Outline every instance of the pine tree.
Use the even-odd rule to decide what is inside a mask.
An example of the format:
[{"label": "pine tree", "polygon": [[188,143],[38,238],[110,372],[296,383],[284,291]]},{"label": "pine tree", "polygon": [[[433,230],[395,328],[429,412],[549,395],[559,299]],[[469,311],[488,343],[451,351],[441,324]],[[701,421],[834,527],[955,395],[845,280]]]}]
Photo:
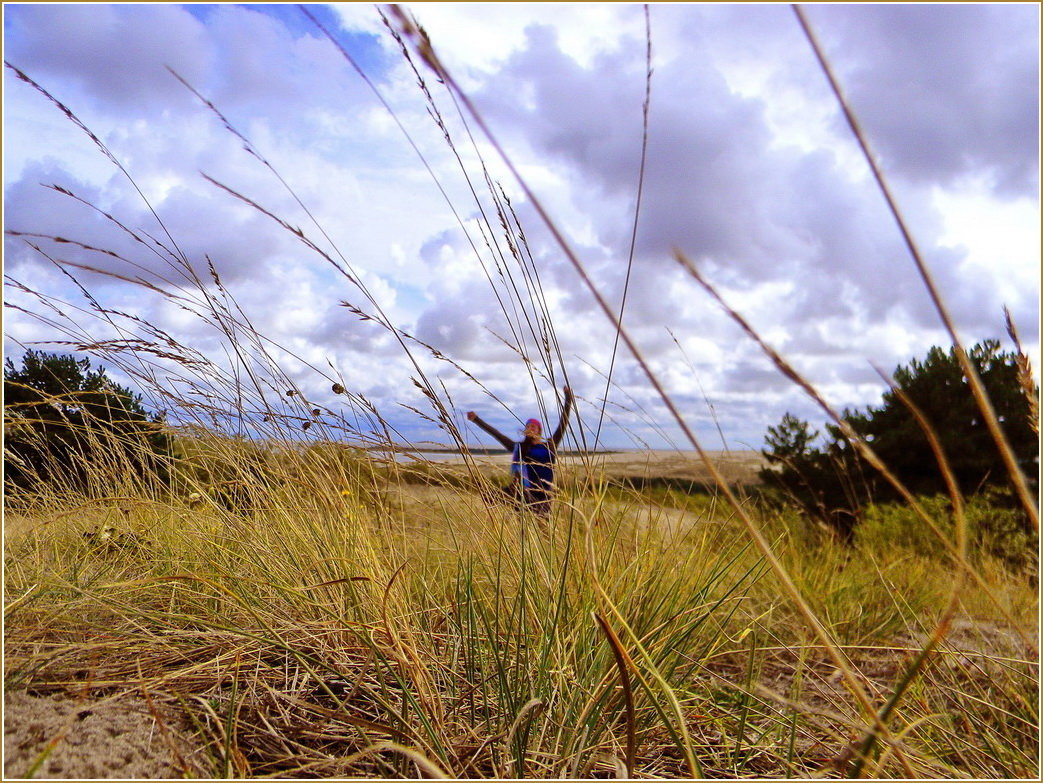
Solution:
[{"label": "pine tree", "polygon": [[20,368],[7,358],[4,370],[4,480],[6,489],[39,490],[45,487],[84,489],[103,460],[112,472],[131,472],[140,477],[165,477],[162,456],[169,453],[169,438],[162,432],[161,418],[146,411],[139,395],[109,379],[103,367],[93,371],[88,359],[29,350],[22,358]]},{"label": "pine tree", "polygon": [[[925,358],[897,368],[893,375],[896,387],[883,394],[881,405],[861,411],[845,411],[842,418],[864,439],[891,470],[913,493],[928,494],[946,493],[946,484],[926,435],[902,396],[917,407],[936,433],[961,491],[966,495],[1009,483],[1007,470],[963,374],[955,349],[932,347]],[[836,425],[827,425],[824,445],[818,446],[811,426],[787,413],[778,426],[768,428],[764,453],[770,467],[760,473],[764,483],[781,489],[807,513],[835,529],[848,540],[866,502],[894,500],[899,496],[892,486],[861,459]],[[971,348],[968,357],[979,374],[1005,434],[1023,471],[1033,480],[1038,475],[1039,443],[1034,411],[1038,409],[1038,386],[1027,396],[1017,354],[1000,351],[999,341],[987,340]]]}]

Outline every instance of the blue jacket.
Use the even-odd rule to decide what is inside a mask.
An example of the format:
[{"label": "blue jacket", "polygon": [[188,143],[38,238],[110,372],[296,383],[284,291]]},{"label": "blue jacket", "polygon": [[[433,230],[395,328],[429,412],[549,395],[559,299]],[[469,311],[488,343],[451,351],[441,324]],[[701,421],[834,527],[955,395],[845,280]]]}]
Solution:
[{"label": "blue jacket", "polygon": [[545,443],[527,444],[523,441],[514,444],[512,458],[511,475],[519,475],[523,486],[530,489],[550,489],[553,484],[554,474],[553,466],[556,460],[556,451]]},{"label": "blue jacket", "polygon": [[560,422],[549,440],[538,443],[532,443],[526,440],[515,442],[476,415],[473,422],[499,441],[504,448],[512,453],[511,474],[520,476],[523,486],[530,489],[549,490],[553,484],[557,447],[565,432],[573,400],[572,393],[566,392]]}]

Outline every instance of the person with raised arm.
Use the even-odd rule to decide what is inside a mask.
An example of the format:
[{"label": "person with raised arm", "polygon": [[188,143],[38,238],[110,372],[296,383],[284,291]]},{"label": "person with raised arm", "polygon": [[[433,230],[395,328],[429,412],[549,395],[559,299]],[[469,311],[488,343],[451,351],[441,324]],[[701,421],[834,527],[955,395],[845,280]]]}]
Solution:
[{"label": "person with raised arm", "polygon": [[573,401],[572,391],[568,385],[563,388],[564,403],[559,424],[549,439],[544,439],[542,423],[536,418],[526,420],[522,440],[515,442],[479,417],[474,411],[467,412],[467,418],[493,437],[508,451],[512,453],[510,490],[517,498],[520,509],[529,511],[543,518],[550,516],[554,486],[554,468],[557,457],[557,448],[566,430]]}]

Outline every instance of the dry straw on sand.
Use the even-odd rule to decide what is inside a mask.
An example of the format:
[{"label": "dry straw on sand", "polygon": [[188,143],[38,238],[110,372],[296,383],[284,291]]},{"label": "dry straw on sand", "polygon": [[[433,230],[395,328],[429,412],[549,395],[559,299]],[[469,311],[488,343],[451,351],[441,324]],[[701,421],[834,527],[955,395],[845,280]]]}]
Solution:
[{"label": "dry straw on sand", "polygon": [[[506,188],[492,181],[475,138],[485,134],[701,458],[695,465],[617,465],[582,454],[563,460],[557,511],[543,527],[494,499],[497,471],[466,451],[457,464],[403,459],[400,436],[379,410],[331,367],[309,366],[342,407],[324,408],[292,381],[282,362],[307,363],[257,330],[209,260],[201,275],[173,237],[147,238],[105,213],[107,226],[138,241],[144,259],[119,259],[134,271],[123,274],[52,258],[71,275],[86,271],[132,281],[214,327],[234,361],[225,366],[135,316],[107,307],[84,288],[89,305],[74,315],[123,330],[122,339],[99,339],[75,320],[54,316],[67,305],[37,293],[41,318],[68,337],[59,344],[91,352],[118,368],[184,422],[164,463],[170,480],[128,471],[103,442],[86,455],[83,486],[71,491],[42,482],[33,493],[9,493],[5,549],[5,772],[8,776],[419,777],[802,777],[846,774],[883,777],[1024,777],[1038,773],[1036,594],[1025,578],[973,548],[973,522],[997,511],[974,500],[906,496],[906,505],[873,509],[853,550],[747,492],[757,458],[708,452],[698,440],[601,291],[414,20],[396,7],[384,21],[415,73],[432,118],[445,134],[482,216],[472,242],[495,256],[487,277],[511,330],[503,339],[521,357],[534,387],[568,380],[537,268]],[[345,310],[387,331],[410,362],[426,409],[410,408],[462,446],[450,396],[429,362],[483,388],[468,368],[399,328],[317,223],[321,240],[213,178],[220,189],[279,225],[362,297]],[[838,424],[842,422],[817,391],[718,297],[723,307]],[[305,207],[254,144],[203,96],[195,93],[256,160]],[[131,174],[70,109],[16,70],[84,131],[125,177]],[[680,252],[677,258],[714,297],[713,287]],[[890,475],[866,443],[853,439],[871,464]],[[469,154],[459,151],[451,126],[464,128]],[[232,437],[246,422],[264,437]],[[852,111],[836,92],[872,163]],[[19,234],[44,254],[44,237]]]}]

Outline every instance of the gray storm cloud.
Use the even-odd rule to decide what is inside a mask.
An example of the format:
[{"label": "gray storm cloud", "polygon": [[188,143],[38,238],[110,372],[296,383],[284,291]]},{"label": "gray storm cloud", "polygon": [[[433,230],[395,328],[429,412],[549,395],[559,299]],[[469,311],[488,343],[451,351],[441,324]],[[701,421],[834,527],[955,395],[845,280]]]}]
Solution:
[{"label": "gray storm cloud", "polygon": [[924,4],[893,4],[880,6],[814,7],[809,14],[830,36],[829,54],[843,74],[852,103],[891,169],[909,178],[930,183],[947,183],[969,175],[987,175],[999,196],[1034,195],[1038,189],[1039,85],[1039,9],[1028,4],[961,4],[946,6],[943,12]]},{"label": "gray storm cloud", "polygon": [[[695,47],[683,58],[658,64],[654,74],[648,171],[639,238],[640,268],[657,273],[676,246],[703,263],[721,280],[750,285],[782,279],[801,278],[798,296],[804,317],[855,316],[878,319],[901,310],[910,321],[925,325],[935,319],[899,233],[871,181],[854,182],[837,153],[776,145],[768,128],[766,98],[754,100],[730,90],[719,65]],[[975,331],[995,324],[1003,303],[988,291],[980,274],[964,268],[957,249],[934,249],[941,226],[922,184],[950,182],[974,173],[994,177],[997,193],[1035,191],[1038,90],[1032,63],[1038,61],[1038,48],[1026,33],[1031,14],[1023,8],[1011,16],[976,6],[942,14],[929,7],[815,8],[813,16],[851,83],[852,104],[866,117],[889,174],[899,181],[906,211],[941,284],[962,324]],[[511,56],[481,94],[484,103],[505,128],[517,128],[533,146],[624,203],[635,199],[642,73],[639,42],[602,56],[584,68],[562,50],[552,28],[529,28],[525,48]],[[605,245],[622,247],[629,227],[626,221],[599,221]],[[834,106],[837,152],[851,149],[850,136]],[[823,76],[803,63],[798,75],[819,79],[813,90],[824,91]],[[736,28],[740,37],[766,33],[761,24]],[[782,13],[775,21],[795,27],[792,17]],[[1017,301],[1022,319],[1032,323],[1031,314]],[[600,201],[588,200],[592,212]]]}]

